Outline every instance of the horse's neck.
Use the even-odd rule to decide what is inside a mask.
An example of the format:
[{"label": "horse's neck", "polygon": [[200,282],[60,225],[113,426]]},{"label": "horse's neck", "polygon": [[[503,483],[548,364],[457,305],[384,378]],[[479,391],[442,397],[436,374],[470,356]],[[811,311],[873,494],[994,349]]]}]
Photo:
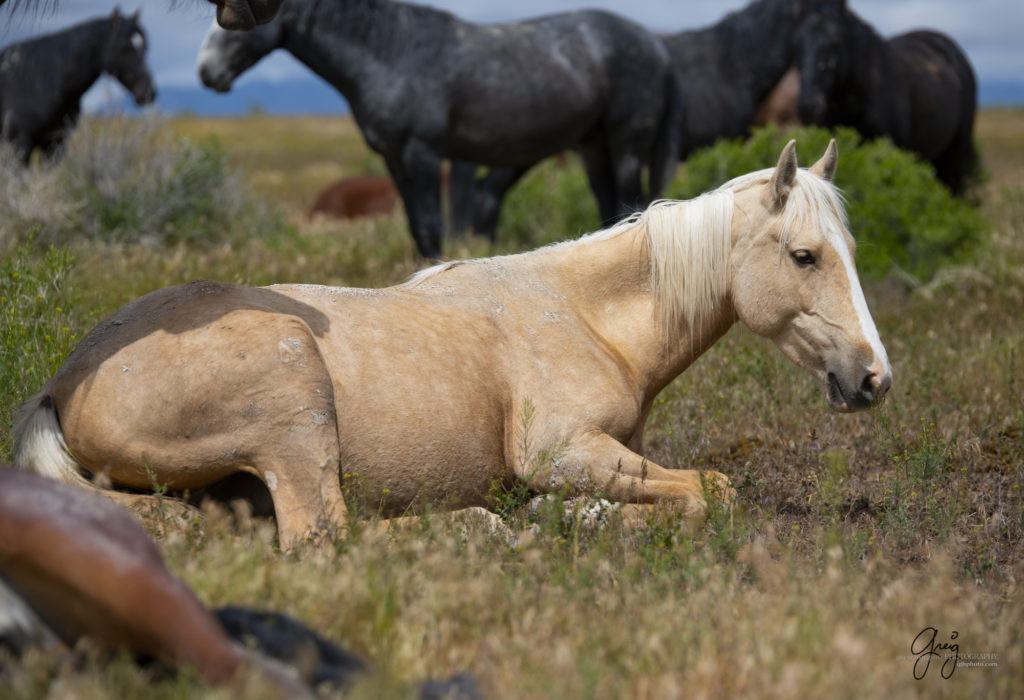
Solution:
[{"label": "horse's neck", "polygon": [[386,82],[396,63],[395,57],[408,46],[413,26],[403,29],[403,19],[411,12],[430,12],[429,8],[419,8],[388,0],[351,0],[347,2],[320,3],[298,8],[297,13],[283,18],[294,31],[287,32],[283,47],[314,72],[338,89],[353,106],[360,101],[366,89],[387,89]]},{"label": "horse's neck", "polygon": [[652,397],[682,372],[717,341],[734,324],[734,315],[728,299],[723,299],[701,327],[692,329],[684,325],[673,339],[659,324],[660,317],[651,285],[650,258],[643,228],[638,225],[615,236],[586,238],[574,243],[548,249],[548,263],[558,270],[574,309],[593,331],[625,359],[643,385],[645,396]]},{"label": "horse's neck", "polygon": [[773,88],[793,62],[793,44],[791,36],[794,30],[794,20],[776,3],[761,3],[754,4],[742,11],[731,14],[717,24],[705,30],[707,38],[714,37],[714,43],[719,53],[718,65],[733,79],[741,82],[757,101]]},{"label": "horse's neck", "polygon": [[59,62],[67,68],[62,71],[56,71],[47,78],[54,82],[48,92],[63,104],[76,104],[80,98],[99,77],[103,71],[103,58],[109,35],[109,22],[92,22],[84,26],[74,28],[53,38],[55,42],[48,48],[59,53]]}]

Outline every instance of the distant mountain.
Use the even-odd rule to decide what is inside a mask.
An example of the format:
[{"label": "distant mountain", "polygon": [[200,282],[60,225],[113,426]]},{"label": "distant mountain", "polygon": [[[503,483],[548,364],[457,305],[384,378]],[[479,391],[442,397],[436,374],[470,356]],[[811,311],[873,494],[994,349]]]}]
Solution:
[{"label": "distant mountain", "polygon": [[[349,106],[336,90],[313,75],[308,79],[285,82],[245,82],[228,93],[220,94],[199,86],[186,86],[158,87],[157,105],[162,111],[172,114],[186,112],[201,116],[214,115],[235,116],[257,111],[273,114],[348,114]],[[1024,106],[1024,81],[981,81],[979,85],[979,102],[981,106]],[[118,89],[118,96],[108,98],[98,110],[94,107],[89,111],[132,111],[134,108],[126,92]]]},{"label": "distant mountain", "polygon": [[1014,81],[1005,80],[1001,81],[980,81],[979,86],[979,102],[983,107],[994,106],[1019,106],[1024,105],[1024,81]]},{"label": "distant mountain", "polygon": [[[238,116],[253,112],[261,112],[273,114],[349,114],[349,106],[337,91],[318,78],[299,81],[254,83],[244,82],[227,93],[218,93],[200,86],[157,86],[156,106],[162,111],[170,114],[187,113],[203,116]],[[118,94],[102,101],[98,107],[94,107],[88,111],[105,112],[135,111],[136,107],[127,93],[118,89]]]}]

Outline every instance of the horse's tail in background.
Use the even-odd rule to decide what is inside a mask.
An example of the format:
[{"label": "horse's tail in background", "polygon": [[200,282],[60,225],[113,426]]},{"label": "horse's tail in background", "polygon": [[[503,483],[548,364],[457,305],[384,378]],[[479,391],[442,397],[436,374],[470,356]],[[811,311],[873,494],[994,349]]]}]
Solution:
[{"label": "horse's tail in background", "polygon": [[14,424],[14,464],[20,469],[33,472],[64,482],[92,487],[93,483],[82,475],[81,466],[72,456],[66,444],[53,400],[44,390],[31,398],[22,406]]},{"label": "horse's tail in background", "polygon": [[960,112],[957,132],[945,151],[933,160],[938,178],[957,196],[962,196],[971,185],[977,183],[983,175],[980,158],[974,139],[974,125],[977,109],[977,77],[964,49],[951,37],[937,31],[923,30],[915,34],[936,53],[942,56],[956,73],[960,83]]},{"label": "horse's tail in background", "polygon": [[674,70],[670,70],[666,78],[666,104],[656,136],[650,162],[649,185],[649,200],[657,199],[664,189],[673,179],[679,154],[682,152],[683,122],[685,115],[683,91]]}]

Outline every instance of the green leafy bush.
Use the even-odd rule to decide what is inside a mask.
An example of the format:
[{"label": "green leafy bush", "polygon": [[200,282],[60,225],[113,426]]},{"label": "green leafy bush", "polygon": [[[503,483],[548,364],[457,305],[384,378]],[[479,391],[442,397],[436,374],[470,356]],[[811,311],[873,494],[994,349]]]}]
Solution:
[{"label": "green leafy bush", "polygon": [[834,132],[820,128],[801,128],[789,130],[757,129],[748,140],[721,141],[692,155],[686,162],[669,191],[670,197],[683,199],[693,197],[741,174],[775,165],[782,148],[790,138],[795,138],[802,165],[808,166],[820,157],[832,136],[836,138],[840,156],[836,182],[847,198],[851,232],[858,241],[857,267],[863,277],[880,278],[899,270],[921,282],[930,279],[941,266],[962,261],[978,240],[984,224],[981,213],[966,201],[955,198],[937,181],[931,168],[912,154],[894,147],[887,138],[863,142],[855,130],[840,128]]},{"label": "green leafy bush", "polygon": [[11,255],[0,259],[0,426],[0,458],[10,460],[10,425],[17,406],[42,387],[60,367],[77,342],[75,316],[68,312],[66,301],[68,297],[67,278],[73,264],[73,258],[66,248],[49,247],[44,256],[32,259],[30,240],[23,244]]}]

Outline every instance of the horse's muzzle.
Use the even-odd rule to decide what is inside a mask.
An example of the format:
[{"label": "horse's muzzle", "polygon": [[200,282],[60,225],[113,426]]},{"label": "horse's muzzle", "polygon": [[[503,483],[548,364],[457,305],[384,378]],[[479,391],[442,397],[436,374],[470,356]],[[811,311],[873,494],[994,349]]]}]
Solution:
[{"label": "horse's muzzle", "polygon": [[860,380],[855,384],[845,382],[834,372],[828,372],[828,398],[831,406],[841,412],[853,412],[867,409],[879,402],[891,387],[892,381],[892,375],[888,369],[880,371],[869,368],[860,373]]},{"label": "horse's muzzle", "polygon": [[133,91],[133,98],[138,106],[143,106],[148,105],[154,102],[157,92],[155,88],[152,84],[148,84]]},{"label": "horse's muzzle", "polygon": [[199,73],[202,84],[218,93],[226,93],[230,91],[232,81],[224,72],[211,70],[204,65],[200,67]]}]

